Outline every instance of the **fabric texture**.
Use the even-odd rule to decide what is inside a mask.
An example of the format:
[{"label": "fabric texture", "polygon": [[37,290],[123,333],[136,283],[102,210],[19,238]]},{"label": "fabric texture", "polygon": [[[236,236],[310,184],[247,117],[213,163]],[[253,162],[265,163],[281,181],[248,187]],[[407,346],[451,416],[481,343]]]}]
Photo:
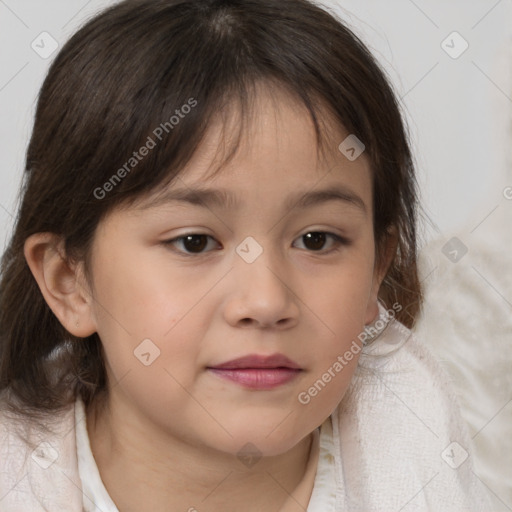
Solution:
[{"label": "fabric texture", "polygon": [[78,470],[82,484],[84,512],[119,512],[118,509],[108,493],[103,483],[96,463],[91,448],[87,430],[85,411],[85,407],[82,400],[78,397],[75,406],[76,442],[77,450]]},{"label": "fabric texture", "polygon": [[[354,512],[401,511],[436,511],[451,512],[492,510],[487,489],[475,473],[471,454],[472,446],[466,423],[462,419],[458,402],[447,375],[438,362],[410,330],[397,321],[391,320],[375,343],[369,345],[362,353],[350,387],[333,418],[335,448],[338,481],[337,510]],[[381,318],[385,318],[384,308],[380,307]]]},{"label": "fabric texture", "polygon": [[[490,490],[492,502],[491,511],[512,511],[512,288],[512,260],[510,252],[512,245],[512,201],[503,198],[499,206],[479,225],[483,218],[470,221],[446,237],[439,237],[423,248],[419,263],[420,276],[426,281],[424,309],[415,329],[417,335],[429,348],[451,378],[452,385],[461,405],[461,414],[468,424],[468,429],[474,445],[473,458],[476,471]],[[468,247],[468,251],[457,263],[450,260],[442,249],[452,235]],[[510,61],[512,64],[512,39],[510,49]],[[512,174],[508,184],[512,185]]]},{"label": "fabric texture", "polygon": [[[321,428],[320,453],[315,484],[307,512],[410,512],[414,511],[487,512],[491,509],[486,489],[474,471],[467,427],[460,415],[458,404],[447,377],[435,359],[407,328],[395,320],[390,320],[378,338],[362,351],[357,369],[347,392],[341,402]],[[0,412],[0,511],[5,512],[78,512],[95,510],[92,501],[97,498],[103,512],[117,511],[102,483],[89,446],[83,413],[78,400],[69,410],[48,422],[54,429],[52,436],[36,428],[26,428],[26,440],[20,437],[18,429],[27,425]],[[389,320],[383,307],[379,306],[381,320]]]},{"label": "fabric texture", "polygon": [[[90,446],[85,419],[85,410],[83,402],[78,398],[75,409],[77,450],[78,456],[78,469],[82,483],[84,512],[120,512],[110,497],[102,481]],[[331,417],[329,417],[320,428],[320,434],[313,437],[314,441],[319,447],[313,446],[311,451],[319,450],[319,457],[309,461],[307,470],[311,470],[316,473],[313,491],[306,512],[335,512],[335,500],[336,486],[334,456],[334,448]]]}]

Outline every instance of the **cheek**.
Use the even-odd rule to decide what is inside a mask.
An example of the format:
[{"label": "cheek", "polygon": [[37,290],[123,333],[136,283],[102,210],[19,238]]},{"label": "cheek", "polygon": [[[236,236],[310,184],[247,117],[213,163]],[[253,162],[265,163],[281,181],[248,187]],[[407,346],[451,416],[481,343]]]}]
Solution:
[{"label": "cheek", "polygon": [[[300,414],[304,417],[314,418],[317,422],[322,421],[330,415],[340,402],[349,386],[353,375],[356,369],[361,349],[359,343],[354,343],[354,346],[347,347],[347,350],[338,352],[336,356],[325,361],[321,369],[310,378],[300,390],[297,395],[297,401],[301,410]],[[318,425],[312,424],[311,427],[314,428]]]},{"label": "cheek", "polygon": [[178,266],[171,266],[165,256],[153,257],[150,251],[139,250],[139,258],[125,256],[115,261],[97,265],[98,270],[95,277],[95,311],[100,327],[114,324],[135,339],[153,336],[158,339],[164,338],[186,316],[196,314],[198,305],[215,283],[217,276],[207,275],[198,278],[197,272],[185,271]]},{"label": "cheek", "polygon": [[[352,255],[341,264],[331,268],[327,276],[316,276],[317,286],[310,286],[306,301],[305,315],[312,319],[310,331],[314,336],[304,347],[304,357],[310,364],[308,373],[303,380],[296,396],[299,415],[308,422],[311,428],[316,428],[315,422],[321,421],[329,416],[339,403],[348,388],[357,365],[361,350],[361,343],[358,337],[362,333],[372,284],[373,259],[363,256],[372,252],[361,251]],[[373,246],[368,243],[368,251]],[[315,281],[311,279],[310,285]]]},{"label": "cheek", "polygon": [[371,295],[373,280],[373,258],[367,256],[371,252],[372,245],[368,243],[368,250],[355,251],[337,265],[331,266],[318,280],[313,278],[309,284],[309,289],[303,288],[303,294],[310,309],[321,319],[325,319],[326,334],[331,333],[333,338],[345,339],[356,334],[363,328],[367,309]]},{"label": "cheek", "polygon": [[169,369],[180,383],[186,384],[195,370],[193,366],[198,357],[201,334],[207,327],[211,313],[207,308],[209,303],[205,297],[218,278],[207,276],[201,279],[160,262],[124,257],[117,259],[115,265],[97,265],[98,271],[95,277],[94,312],[98,333],[103,343],[107,362],[117,381],[130,371],[132,380],[137,376],[143,380],[145,386],[154,381],[159,382],[156,374],[161,374],[164,368]]},{"label": "cheek", "polygon": [[361,345],[359,338],[364,329],[364,320],[367,308],[369,288],[356,290],[349,288],[349,279],[338,288],[332,289],[328,299],[324,297],[318,304],[318,310],[323,323],[323,328],[317,331],[323,334],[316,338],[314,351],[309,347],[311,357],[314,357],[314,370],[311,376],[313,380],[321,379],[330,388],[342,389],[348,385],[351,376],[357,364]]}]

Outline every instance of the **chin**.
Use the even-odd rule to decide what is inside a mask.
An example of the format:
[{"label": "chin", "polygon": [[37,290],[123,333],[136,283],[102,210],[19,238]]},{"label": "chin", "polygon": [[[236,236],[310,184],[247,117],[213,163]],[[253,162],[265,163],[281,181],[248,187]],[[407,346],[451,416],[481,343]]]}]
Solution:
[{"label": "chin", "polygon": [[253,424],[244,429],[239,429],[236,433],[231,431],[233,438],[229,440],[229,446],[225,446],[227,452],[241,459],[245,457],[250,458],[272,457],[281,455],[287,452],[293,448],[312,431],[306,431],[302,433],[297,432],[297,427],[293,426],[293,432],[285,432],[283,429],[271,431],[270,436],[267,429],[258,428],[258,424]]}]

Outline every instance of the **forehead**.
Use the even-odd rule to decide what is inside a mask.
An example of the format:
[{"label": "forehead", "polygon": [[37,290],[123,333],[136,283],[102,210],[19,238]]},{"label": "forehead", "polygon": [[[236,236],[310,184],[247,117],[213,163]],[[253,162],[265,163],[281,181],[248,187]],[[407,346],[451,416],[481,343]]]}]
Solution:
[{"label": "forehead", "polygon": [[[280,88],[265,87],[258,90],[253,99],[249,113],[242,117],[239,109],[232,104],[212,120],[203,140],[188,163],[170,185],[153,194],[149,200],[139,205],[143,208],[188,195],[189,202],[207,200],[223,202],[227,205],[236,205],[238,199],[248,201],[252,195],[260,200],[283,199],[290,193],[299,191],[324,192],[332,188],[334,194],[349,196],[359,195],[367,210],[371,210],[371,177],[368,159],[364,153],[352,162],[340,151],[339,146],[349,135],[346,129],[334,120],[326,108],[318,109],[318,118],[322,132],[321,151],[317,145],[313,121],[305,105]],[[230,148],[239,134],[239,144],[233,158],[225,162],[226,150]],[[193,192],[207,188],[221,189],[220,194],[198,194]]]}]

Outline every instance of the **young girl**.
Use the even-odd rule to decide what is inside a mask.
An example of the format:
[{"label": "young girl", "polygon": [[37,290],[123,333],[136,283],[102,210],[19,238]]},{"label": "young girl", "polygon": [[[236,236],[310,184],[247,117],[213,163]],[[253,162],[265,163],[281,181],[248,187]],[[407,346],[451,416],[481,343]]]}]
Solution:
[{"label": "young girl", "polygon": [[73,36],[56,58],[41,89],[26,164],[26,179],[14,233],[3,259],[0,304],[0,511],[115,511],[280,512],[489,510],[484,488],[472,469],[469,438],[446,379],[423,345],[411,333],[422,299],[416,266],[416,187],[410,150],[397,102],[385,77],[366,47],[334,15],[306,0],[126,0],[97,15]]}]

